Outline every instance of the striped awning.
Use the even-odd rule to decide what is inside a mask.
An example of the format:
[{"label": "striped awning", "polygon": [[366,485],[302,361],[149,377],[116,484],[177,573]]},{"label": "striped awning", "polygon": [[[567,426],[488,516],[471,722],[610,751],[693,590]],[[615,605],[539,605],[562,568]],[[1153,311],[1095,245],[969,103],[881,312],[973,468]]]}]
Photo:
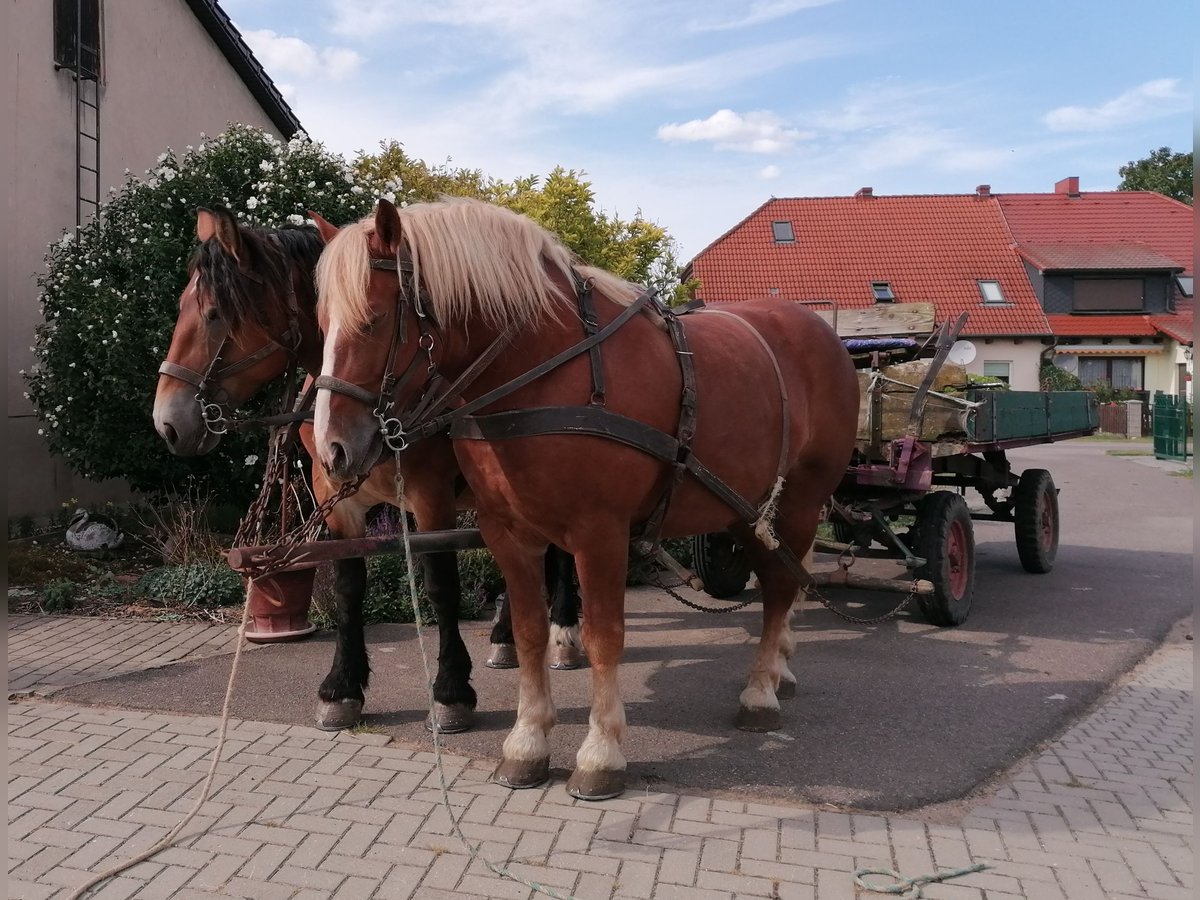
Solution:
[{"label": "striped awning", "polygon": [[1078,344],[1076,345],[1060,345],[1055,348],[1056,355],[1083,355],[1096,356],[1100,355],[1123,356],[1138,356],[1158,354],[1164,352],[1164,346],[1160,344],[1134,345],[1124,344]]}]

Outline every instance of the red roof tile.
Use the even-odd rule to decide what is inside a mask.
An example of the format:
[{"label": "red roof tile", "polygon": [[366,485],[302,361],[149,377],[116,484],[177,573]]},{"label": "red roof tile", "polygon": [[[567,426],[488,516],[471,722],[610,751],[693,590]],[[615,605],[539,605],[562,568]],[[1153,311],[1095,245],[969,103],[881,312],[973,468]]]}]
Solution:
[{"label": "red roof tile", "polygon": [[1048,315],[1047,319],[1053,334],[1064,337],[1084,337],[1103,336],[1118,337],[1153,336],[1158,332],[1148,315]]},{"label": "red roof tile", "polygon": [[1150,318],[1152,322],[1158,330],[1183,344],[1192,345],[1194,340],[1193,299],[1177,300],[1176,313],[1168,315],[1155,315]]},{"label": "red roof tile", "polygon": [[1132,191],[1084,192],[1074,197],[1064,193],[1024,194],[996,194],[1011,233],[1021,244],[1043,244],[1056,242],[1122,244],[1133,242],[1147,246],[1171,259],[1188,274],[1193,273],[1193,208],[1154,192]]},{"label": "red roof tile", "polygon": [[1143,244],[1135,243],[1116,244],[1055,242],[1057,243],[1018,243],[1018,252],[1043,272],[1060,270],[1095,271],[1164,270],[1179,271],[1181,267],[1171,258]]},{"label": "red roof tile", "polygon": [[[874,306],[871,282],[889,281],[897,302],[934,302],[939,320],[953,319],[964,309],[971,314],[963,333],[978,335],[1042,335],[1050,331],[995,200],[968,195],[935,195],[772,199],[710,245],[693,260],[691,275],[702,282],[696,295],[710,301],[730,301],[775,296],[785,300],[833,300],[845,308]],[[984,305],[977,281],[998,280],[1008,305]],[[790,221],[796,241],[780,244],[773,240],[772,222]]]}]

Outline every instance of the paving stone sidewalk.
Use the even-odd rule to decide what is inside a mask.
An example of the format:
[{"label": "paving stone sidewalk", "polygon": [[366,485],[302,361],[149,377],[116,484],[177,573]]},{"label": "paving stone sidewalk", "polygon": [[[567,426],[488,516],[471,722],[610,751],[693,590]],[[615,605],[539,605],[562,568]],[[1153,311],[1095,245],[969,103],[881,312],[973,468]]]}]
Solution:
[{"label": "paving stone sidewalk", "polygon": [[38,616],[9,614],[8,619],[8,693],[32,692],[48,694],[59,688],[178,662],[233,651],[236,645],[236,627],[198,623],[173,623],[76,616]]},{"label": "paving stone sidewalk", "polygon": [[[987,861],[993,868],[923,889],[930,900],[1191,898],[1193,894],[1191,784],[1192,661],[1190,643],[1161,648],[1098,708],[989,794],[951,809],[895,816],[769,805],[660,793],[640,793],[593,805],[570,799],[560,778],[544,789],[512,793],[488,781],[494,762],[451,756],[443,758],[451,805],[466,837],[487,858],[566,897],[660,900],[855,898],[852,871],[861,866],[894,868],[910,876]],[[496,876],[451,833],[433,754],[389,744],[382,734],[330,734],[306,727],[239,721],[232,723],[212,798],[175,846],[101,886],[93,895],[104,899],[240,897],[268,900],[537,896],[528,886]],[[89,876],[150,846],[191,808],[207,769],[219,720],[82,707],[32,697],[9,703],[9,897],[63,897]]]}]

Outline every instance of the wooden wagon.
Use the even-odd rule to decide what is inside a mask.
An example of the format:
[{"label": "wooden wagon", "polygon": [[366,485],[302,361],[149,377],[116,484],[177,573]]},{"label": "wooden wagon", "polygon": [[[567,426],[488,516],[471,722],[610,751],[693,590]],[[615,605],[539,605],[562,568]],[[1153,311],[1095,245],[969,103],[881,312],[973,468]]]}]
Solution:
[{"label": "wooden wagon", "polygon": [[[859,578],[845,569],[817,573],[820,581],[860,588],[912,590],[921,612],[933,625],[961,625],[970,611],[975,575],[974,519],[1012,522],[1018,559],[1028,572],[1047,573],[1053,567],[1059,539],[1058,492],[1049,470],[1012,471],[1006,450],[1092,434],[1099,425],[1098,405],[1090,392],[1011,391],[1003,384],[983,386],[969,380],[963,367],[947,360],[966,318],[933,330],[931,304],[912,304],[888,309],[874,317],[862,313],[836,324],[845,340],[863,336],[901,338],[893,349],[873,349],[868,341],[857,358],[862,392],[858,440],[853,460],[829,506],[827,521],[833,538],[818,539],[817,549],[841,554],[842,559],[881,558],[900,560],[909,571],[908,579]],[[750,575],[738,548],[728,535],[705,535],[694,539],[695,566],[709,594],[730,597],[744,588]],[[968,488],[981,494],[986,511],[971,511],[965,498]]]}]

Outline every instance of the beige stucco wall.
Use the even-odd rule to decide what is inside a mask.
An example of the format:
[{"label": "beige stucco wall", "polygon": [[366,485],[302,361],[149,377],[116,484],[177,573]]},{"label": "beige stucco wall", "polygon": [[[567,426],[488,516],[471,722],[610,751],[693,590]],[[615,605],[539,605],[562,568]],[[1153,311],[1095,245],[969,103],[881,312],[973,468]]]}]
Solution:
[{"label": "beige stucco wall", "polygon": [[[52,5],[48,0],[2,0],[4,18],[0,30],[5,35],[4,80],[0,111],[5,136],[0,170],[5,174],[8,213],[0,224],[0,243],[7,251],[2,277],[7,319],[7,419],[5,465],[8,476],[8,515],[42,514],[69,497],[90,498],[120,490],[118,486],[105,486],[98,492],[51,459],[36,433],[38,426],[17,371],[31,366],[34,329],[39,319],[35,276],[42,266],[46,245],[75,224],[75,131],[74,86],[70,73],[54,71]],[[142,174],[164,149],[198,143],[200,132],[219,133],[231,120],[271,128],[270,121],[183,0],[109,0],[103,4],[104,81],[100,93],[101,190],[121,184],[125,168]]]},{"label": "beige stucco wall", "polygon": [[984,363],[988,361],[1003,361],[1011,363],[1010,370],[1010,389],[1034,391],[1039,389],[1040,356],[1045,347],[1037,338],[1026,338],[1019,341],[1007,338],[970,337],[970,341],[976,346],[976,357],[967,367],[969,373],[979,375],[984,374]]}]

